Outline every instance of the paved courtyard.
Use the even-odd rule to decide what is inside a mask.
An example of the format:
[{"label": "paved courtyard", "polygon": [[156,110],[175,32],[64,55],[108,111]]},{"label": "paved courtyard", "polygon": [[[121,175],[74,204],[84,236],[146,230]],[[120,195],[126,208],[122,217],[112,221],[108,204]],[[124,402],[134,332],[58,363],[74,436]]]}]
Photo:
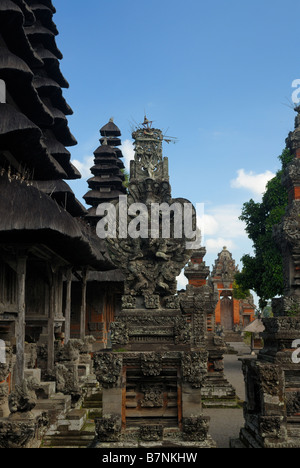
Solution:
[{"label": "paved courtyard", "polygon": [[[211,417],[209,433],[217,444],[217,448],[229,448],[229,442],[231,438],[238,438],[240,430],[244,425],[243,410],[242,408],[232,408],[224,409],[215,408],[211,409],[205,409],[203,413]],[[240,357],[250,354],[250,348],[242,343],[231,343],[231,346],[235,348],[238,354],[224,355],[225,374],[228,381],[235,387],[237,396],[244,401],[245,397],[245,388],[242,370],[242,364],[239,360]]]}]

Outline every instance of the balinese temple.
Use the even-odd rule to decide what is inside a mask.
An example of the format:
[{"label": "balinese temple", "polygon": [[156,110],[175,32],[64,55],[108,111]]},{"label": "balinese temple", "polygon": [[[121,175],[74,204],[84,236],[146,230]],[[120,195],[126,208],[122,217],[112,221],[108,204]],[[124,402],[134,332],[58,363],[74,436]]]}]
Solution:
[{"label": "balinese temple", "polygon": [[222,251],[219,253],[212,271],[210,279],[216,287],[218,291],[219,297],[215,312],[215,322],[217,326],[227,334],[232,331],[236,331],[241,330],[251,323],[255,318],[255,306],[252,297],[246,300],[235,299],[233,293],[233,286],[235,274],[239,271],[232,256],[227,247],[224,247]]},{"label": "balinese temple", "polygon": [[121,159],[123,157],[122,152],[119,147],[121,143],[120,137],[121,133],[118,127],[114,123],[112,118],[100,131],[101,137],[100,142],[101,144],[94,153],[94,165],[91,169],[93,177],[88,180],[88,184],[90,189],[87,194],[83,197],[86,203],[92,206],[88,211],[86,218],[94,227],[100,218],[96,215],[96,211],[99,204],[109,202],[118,199],[119,196],[126,194],[126,189],[124,185],[125,178],[124,173],[125,166]]}]

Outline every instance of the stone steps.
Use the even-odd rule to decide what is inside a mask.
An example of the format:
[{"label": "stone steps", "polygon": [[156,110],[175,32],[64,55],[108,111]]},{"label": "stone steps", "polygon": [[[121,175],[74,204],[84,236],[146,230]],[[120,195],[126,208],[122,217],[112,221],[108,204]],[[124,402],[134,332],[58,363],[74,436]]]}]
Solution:
[{"label": "stone steps", "polygon": [[72,431],[62,432],[55,435],[50,438],[45,437],[42,448],[87,448],[93,441],[95,437],[95,424],[87,422],[80,431]]},{"label": "stone steps", "polygon": [[97,387],[96,393],[93,393],[86,397],[84,399],[81,409],[72,409],[67,412],[65,416],[57,421],[56,427],[52,427],[52,430],[49,430],[44,438],[43,443],[41,448],[87,448],[93,441],[95,437],[95,418],[101,417],[102,413],[102,394]]}]

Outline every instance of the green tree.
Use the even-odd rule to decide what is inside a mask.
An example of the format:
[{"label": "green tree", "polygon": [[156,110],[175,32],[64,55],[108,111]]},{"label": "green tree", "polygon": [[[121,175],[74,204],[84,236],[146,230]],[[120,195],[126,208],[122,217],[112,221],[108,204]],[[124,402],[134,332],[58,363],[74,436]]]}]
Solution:
[{"label": "green tree", "polygon": [[261,203],[251,200],[243,205],[243,209],[240,218],[246,225],[246,231],[249,237],[253,242],[254,256],[247,254],[242,257],[243,268],[241,272],[237,273],[235,279],[237,286],[242,290],[253,289],[260,298],[259,305],[262,310],[267,305],[267,301],[275,296],[283,294],[283,279],[282,256],[272,236],[273,226],[281,222],[283,216],[288,202],[288,195],[286,190],[281,181],[283,170],[291,161],[293,157],[288,149],[285,149],[279,157],[283,167],[277,172],[275,177],[269,181]]},{"label": "green tree", "polygon": [[245,289],[241,284],[238,284],[236,280],[234,280],[233,285],[233,296],[235,299],[242,300],[247,299],[250,295],[251,294],[249,289]]},{"label": "green tree", "polygon": [[123,169],[120,171],[124,174],[125,180],[123,182],[123,186],[127,189],[128,189],[129,181],[129,173],[125,170],[127,169]]}]

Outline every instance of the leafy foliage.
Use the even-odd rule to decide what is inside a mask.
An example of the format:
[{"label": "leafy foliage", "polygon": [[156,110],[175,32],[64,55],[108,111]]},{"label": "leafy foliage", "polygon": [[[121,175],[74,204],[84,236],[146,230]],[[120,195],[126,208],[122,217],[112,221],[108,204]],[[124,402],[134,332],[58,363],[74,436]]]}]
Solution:
[{"label": "leafy foliage", "polygon": [[249,289],[253,289],[260,298],[260,308],[263,309],[266,305],[268,300],[275,296],[283,294],[283,278],[282,259],[281,254],[273,239],[272,233],[274,225],[280,223],[285,212],[288,201],[288,195],[286,190],[281,181],[283,170],[291,161],[293,157],[288,149],[285,149],[279,157],[282,163],[282,167],[273,179],[269,181],[261,203],[257,203],[252,199],[243,205],[242,213],[240,219],[246,223],[246,231],[249,237],[253,242],[254,256],[246,255],[242,256],[243,267],[242,271],[236,275],[235,279],[237,286],[243,290]]},{"label": "leafy foliage", "polygon": [[233,297],[236,299],[240,300],[247,299],[250,295],[251,294],[249,289],[245,289],[242,285],[238,284],[236,280],[233,283]]}]

